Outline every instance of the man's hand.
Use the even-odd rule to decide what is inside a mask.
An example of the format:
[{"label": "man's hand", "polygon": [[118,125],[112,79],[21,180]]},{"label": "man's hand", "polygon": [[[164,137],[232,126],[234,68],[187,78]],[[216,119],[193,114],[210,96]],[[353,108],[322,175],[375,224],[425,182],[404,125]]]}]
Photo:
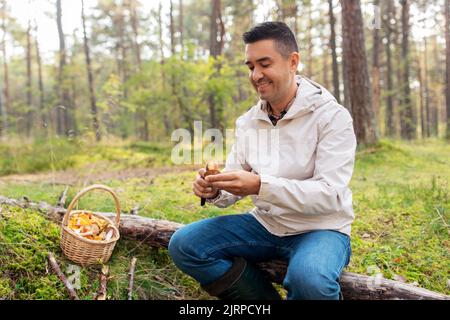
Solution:
[{"label": "man's hand", "polygon": [[205,179],[207,183],[214,188],[222,189],[231,193],[238,196],[244,196],[251,195],[259,193],[261,183],[259,175],[243,170],[238,170],[234,171],[230,171],[214,175],[208,176]]},{"label": "man's hand", "polygon": [[204,176],[206,171],[205,168],[201,168],[198,172],[198,174],[194,182],[193,183],[193,191],[198,197],[207,199],[210,198],[214,198],[217,196],[218,192],[218,188],[213,187],[209,182],[205,181]]}]

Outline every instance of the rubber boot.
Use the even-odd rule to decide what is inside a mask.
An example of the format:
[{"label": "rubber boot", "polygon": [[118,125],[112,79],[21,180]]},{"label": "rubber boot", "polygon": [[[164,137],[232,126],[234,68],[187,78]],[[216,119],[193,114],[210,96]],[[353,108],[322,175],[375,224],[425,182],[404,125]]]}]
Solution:
[{"label": "rubber boot", "polygon": [[212,283],[202,286],[203,289],[211,295],[223,300],[281,300],[281,297],[272,284],[264,275],[261,271],[242,258],[236,258],[231,268],[220,278]]}]

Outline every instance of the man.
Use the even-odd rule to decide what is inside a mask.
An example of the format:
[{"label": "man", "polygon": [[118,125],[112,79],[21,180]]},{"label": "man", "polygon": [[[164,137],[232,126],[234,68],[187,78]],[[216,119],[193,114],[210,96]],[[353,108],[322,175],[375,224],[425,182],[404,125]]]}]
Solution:
[{"label": "man", "polygon": [[[242,36],[246,45],[245,54],[250,80],[260,98],[258,103],[236,121],[236,140],[227,160],[223,174],[204,177],[205,169],[200,169],[192,188],[196,195],[219,207],[226,207],[249,195],[256,207],[249,213],[221,216],[192,223],[175,232],[169,244],[169,252],[175,263],[180,269],[197,280],[209,294],[227,300],[280,299],[280,295],[254,264],[273,259],[286,259],[289,263],[283,285],[287,292],[287,299],[340,299],[339,277],[350,258],[350,228],[354,217],[351,192],[348,186],[353,172],[356,143],[351,116],[326,89],[308,79],[296,75],[300,59],[295,36],[285,23],[279,22],[265,22],[254,27]],[[259,141],[255,144],[250,134],[263,131],[270,134],[257,134]]]}]

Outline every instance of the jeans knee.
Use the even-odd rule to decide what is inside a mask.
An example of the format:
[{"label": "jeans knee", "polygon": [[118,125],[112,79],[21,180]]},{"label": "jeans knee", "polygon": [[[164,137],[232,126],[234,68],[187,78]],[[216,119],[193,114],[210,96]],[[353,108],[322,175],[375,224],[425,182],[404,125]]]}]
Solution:
[{"label": "jeans knee", "polygon": [[185,255],[186,249],[186,243],[188,243],[188,241],[185,236],[183,230],[183,228],[181,228],[176,231],[171,237],[169,242],[168,249],[169,254],[172,259],[177,266],[180,266],[185,258],[186,254]]},{"label": "jeans knee", "polygon": [[288,292],[288,299],[299,300],[338,300],[340,288],[338,281],[332,278],[324,272],[315,271],[309,273],[287,274],[284,285]]}]

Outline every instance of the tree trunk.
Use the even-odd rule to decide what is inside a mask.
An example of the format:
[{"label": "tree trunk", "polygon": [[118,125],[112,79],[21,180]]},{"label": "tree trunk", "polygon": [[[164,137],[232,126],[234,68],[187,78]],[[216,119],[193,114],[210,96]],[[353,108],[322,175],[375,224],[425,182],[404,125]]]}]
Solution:
[{"label": "tree trunk", "polygon": [[[373,56],[372,65],[372,87],[373,107],[377,123],[379,123],[380,103],[380,96],[381,92],[380,85],[380,43],[381,45],[379,28],[374,27],[373,32],[373,53],[372,51]],[[380,0],[374,0],[374,6],[380,6]]]},{"label": "tree trunk", "polygon": [[[345,299],[352,300],[362,300],[366,299],[371,300],[402,299],[418,300],[426,299],[445,300],[449,300],[450,296],[424,289],[401,282],[385,279],[375,276],[368,276],[347,272],[343,272],[340,278],[340,284]],[[159,220],[135,215],[121,214],[119,230],[122,237],[138,241],[154,247],[158,247],[167,248],[171,237],[175,231],[184,226],[182,224],[165,220]],[[45,214],[46,217],[60,224],[67,209],[49,206],[46,202],[35,203],[27,201],[20,201],[0,196],[0,205],[6,205],[37,210]],[[281,284],[285,276],[287,265],[285,261],[275,260],[257,264],[272,281]],[[111,219],[115,219],[116,213],[99,212],[103,215]]]},{"label": "tree trunk", "polygon": [[[242,1],[236,1],[232,2],[231,17],[232,15],[233,26],[230,30],[231,39],[229,48],[225,54],[227,55],[227,59],[232,63],[241,63],[241,58],[234,53],[238,52],[243,52],[245,47],[242,40],[242,34],[254,25],[254,19],[253,14],[255,10],[255,4],[253,0],[246,0]],[[236,93],[233,97],[233,103],[239,103],[247,99],[250,92],[247,87],[248,80],[247,73],[242,68],[235,68],[235,80]],[[295,6],[295,16],[298,10]]]},{"label": "tree trunk", "polygon": [[37,23],[35,27],[35,32],[36,36],[35,41],[36,59],[38,68],[38,78],[39,106],[39,110],[41,114],[41,119],[42,123],[41,124],[42,128],[44,128],[45,135],[47,135],[47,129],[48,125],[47,121],[47,115],[45,109],[45,99],[44,88],[42,70],[42,64],[41,57],[38,40],[37,35],[38,34]]},{"label": "tree trunk", "polygon": [[88,78],[89,95],[90,99],[92,123],[96,139],[97,142],[101,141],[101,135],[100,128],[98,120],[98,115],[96,102],[96,98],[94,86],[94,79],[92,70],[89,45],[86,30],[85,18],[84,9],[84,0],[81,0],[82,7],[81,12],[82,24],[83,30],[84,48],[86,65]]},{"label": "tree trunk", "polygon": [[212,11],[210,21],[210,56],[216,58],[222,54],[224,43],[225,30],[222,18],[221,0],[212,0]]},{"label": "tree trunk", "polygon": [[283,21],[291,27],[294,34],[296,35],[298,34],[297,15],[297,4],[295,0],[278,0],[280,1],[276,1],[276,3],[278,7],[278,16],[279,20]]},{"label": "tree trunk", "polygon": [[366,144],[374,144],[378,142],[378,135],[376,122],[371,101],[370,86],[364,38],[364,34],[362,14],[360,4],[360,0],[341,0],[342,12],[343,43],[344,73],[346,76],[344,79],[349,96],[348,100],[353,117],[356,137],[359,143]]},{"label": "tree trunk", "polygon": [[419,84],[419,99],[420,113],[421,135],[422,139],[426,138],[426,123],[425,119],[426,119],[424,103],[424,89],[423,72],[421,55],[422,54],[418,53],[417,62],[417,73]]},{"label": "tree trunk", "polygon": [[400,135],[401,110],[402,106],[402,88],[401,84],[403,83],[402,62],[401,40],[402,41],[401,35],[402,29],[401,22],[401,7],[395,7],[393,12],[395,17],[396,22],[396,26],[394,36],[394,43],[393,47],[395,51],[395,64],[396,78],[397,84],[394,91],[395,97],[394,109],[395,129],[396,136]]},{"label": "tree trunk", "polygon": [[[171,70],[171,79],[172,93],[174,98],[176,102],[181,116],[190,129],[191,134],[193,134],[193,127],[191,115],[188,106],[184,103],[183,95],[186,96],[186,89],[184,86],[182,80],[178,86],[177,79],[173,70]],[[171,36],[171,49],[172,57],[174,57],[176,53],[175,32],[176,28],[175,27],[174,19],[173,0],[170,0],[170,10],[169,14],[170,18],[170,23],[169,27]]]},{"label": "tree trunk", "polygon": [[439,137],[439,132],[438,128],[439,124],[439,114],[440,106],[444,104],[442,100],[443,95],[442,94],[441,80],[442,80],[441,76],[443,72],[441,68],[442,65],[439,56],[439,48],[438,39],[437,35],[433,35],[433,57],[434,63],[432,71],[433,86],[433,90],[432,101],[433,101],[431,111],[431,124],[432,136]]},{"label": "tree trunk", "polygon": [[66,64],[66,53],[65,42],[62,24],[62,15],[61,0],[56,0],[57,12],[57,24],[59,40],[59,60],[58,81],[58,85],[60,105],[57,108],[57,133],[60,135],[64,134],[68,136],[72,130],[72,127],[69,102],[69,94],[67,89],[64,83],[64,71]]},{"label": "tree trunk", "polygon": [[[170,9],[169,13],[170,23],[169,27],[170,33],[170,43],[171,55],[172,59],[174,57],[176,53],[175,42],[175,30],[173,12],[173,0],[170,0]],[[170,73],[171,77],[171,81],[172,93],[178,100],[176,81],[174,73],[172,69]],[[183,112],[181,104],[178,105],[182,112]]]},{"label": "tree trunk", "polygon": [[169,15],[170,19],[170,27],[169,25],[170,31],[170,35],[171,51],[173,57],[176,53],[175,34],[174,14],[173,11],[173,0],[170,0],[170,11]]},{"label": "tree trunk", "polygon": [[450,0],[445,0],[445,24],[446,56],[446,82],[445,80],[446,86],[446,138],[450,141]]},{"label": "tree trunk", "polygon": [[309,0],[307,6],[308,4],[308,26],[307,35],[308,39],[307,41],[308,45],[307,50],[307,76],[312,79],[314,78],[313,71],[313,39],[312,35],[313,25],[312,8],[313,2]]},{"label": "tree trunk", "polygon": [[329,8],[330,31],[330,47],[332,55],[332,61],[333,79],[334,95],[338,103],[341,103],[340,95],[339,72],[339,67],[337,59],[336,42],[336,31],[335,29],[336,19],[333,12],[333,0],[328,0]]},{"label": "tree trunk", "polygon": [[288,19],[295,16],[297,10],[296,9],[296,1],[294,0],[280,0],[276,3],[278,7],[278,9],[279,19],[286,23],[288,23]]},{"label": "tree trunk", "polygon": [[137,11],[137,5],[136,0],[128,0],[127,6],[128,6],[130,13],[130,19],[131,25],[133,32],[133,42],[135,53],[137,66],[137,70],[140,71],[141,69],[141,47],[138,40],[139,36],[139,19]]},{"label": "tree trunk", "polygon": [[[211,77],[216,77],[219,73],[221,68],[221,64],[217,60],[218,56],[222,54],[224,43],[225,30],[224,25],[222,20],[221,5],[221,0],[213,0],[212,5],[212,11],[210,21],[210,56],[214,58],[215,63],[216,71]],[[210,114],[211,128],[222,129],[222,110],[217,105],[214,93],[210,93],[208,99],[209,108]]]},{"label": "tree trunk", "polygon": [[1,118],[2,126],[2,134],[6,137],[8,130],[8,113],[11,109],[10,107],[9,84],[9,73],[7,60],[6,41],[6,0],[2,0],[2,41],[1,45],[3,62],[3,98],[4,96],[3,102],[3,106],[1,115],[2,119]]},{"label": "tree trunk", "polygon": [[[162,10],[162,4],[160,0],[158,7],[158,23],[159,27],[158,30],[159,46],[160,56],[161,76],[162,86],[163,92],[165,92],[166,86],[166,77],[164,69],[165,60],[164,55],[164,48],[163,33]],[[169,111],[168,111],[166,107],[164,110],[163,121],[166,135],[169,136],[171,133],[171,127],[168,114]]]},{"label": "tree trunk", "polygon": [[[6,117],[5,110],[3,102],[2,94],[0,92],[0,141],[2,141],[4,137],[5,133],[6,126],[5,122]],[[0,86],[0,91],[1,89],[1,84]]]},{"label": "tree trunk", "polygon": [[425,36],[424,41],[424,86],[425,102],[426,126],[426,136],[429,137],[431,136],[431,117],[430,96],[429,80],[428,55],[428,40]]},{"label": "tree trunk", "polygon": [[[163,80],[165,80],[165,75],[163,67],[165,63],[164,54],[164,50],[163,31],[162,12],[162,4],[160,0],[158,8],[158,22],[159,26],[158,31],[159,44],[160,56],[160,61],[162,74],[161,75]],[[165,85],[165,81],[163,81],[163,86]]]},{"label": "tree trunk", "polygon": [[119,54],[120,68],[121,83],[123,87],[123,94],[125,101],[128,97],[128,92],[127,88],[124,84],[128,81],[128,77],[127,54],[127,48],[125,42],[125,17],[123,7],[118,7],[117,13],[115,17],[117,25],[118,33],[118,41],[117,45]]},{"label": "tree trunk", "polygon": [[26,133],[28,137],[30,137],[33,124],[33,112],[32,89],[32,71],[31,67],[32,61],[32,55],[31,32],[31,22],[32,21],[28,20],[28,25],[26,33],[26,71],[27,75],[26,88],[27,106],[26,125]]},{"label": "tree trunk", "polygon": [[183,11],[183,1],[181,0],[179,0],[179,24],[178,28],[180,36],[179,42],[181,47],[181,58],[183,61],[184,51],[184,30]]},{"label": "tree trunk", "polygon": [[[139,36],[139,19],[137,11],[137,5],[136,0],[127,0],[126,4],[129,10],[131,26],[133,31],[133,45],[136,58],[136,69],[139,73],[142,69],[141,54],[141,47],[138,40]],[[147,110],[140,108],[136,113],[137,117],[136,118],[136,123],[142,122],[142,127],[141,138],[145,141],[149,141],[149,133],[147,115]]]},{"label": "tree trunk", "polygon": [[147,113],[145,112],[144,112],[143,129],[143,135],[144,141],[148,141],[150,140],[149,135],[149,126],[147,117]]},{"label": "tree trunk", "polygon": [[[73,116],[69,117],[72,119],[70,123],[72,124],[70,130],[74,135],[77,131],[76,124],[74,120],[75,118],[75,112],[77,104],[77,101],[80,95],[79,96],[78,82],[79,82],[77,77],[74,73],[70,73],[67,75],[68,83],[70,83],[70,90],[68,87],[69,100],[69,104],[71,108],[72,112],[69,113]],[[68,65],[72,65],[72,61],[75,61],[75,47],[74,50],[68,63]],[[77,46],[77,37],[74,37],[74,47]]]},{"label": "tree trunk", "polygon": [[350,90],[349,85],[346,84],[349,82],[347,71],[346,73],[345,70],[347,70],[346,64],[346,60],[344,59],[342,59],[342,67],[343,71],[342,73],[344,88],[344,105],[348,110],[352,116],[353,118],[353,113],[352,106],[350,102]]},{"label": "tree trunk", "polygon": [[329,78],[329,70],[328,55],[328,51],[326,50],[324,50],[322,56],[322,61],[323,81],[322,81],[325,88],[329,88],[330,87]]},{"label": "tree trunk", "polygon": [[410,77],[409,43],[409,39],[410,27],[409,23],[410,7],[410,0],[402,0],[400,1],[402,8],[402,68],[403,80],[402,84],[403,90],[402,104],[400,112],[401,136],[403,138],[409,140],[416,138],[416,128],[410,90]]},{"label": "tree trunk", "polygon": [[[428,51],[427,38],[425,35],[423,38],[424,47],[420,46],[417,49],[417,56],[418,71],[417,69],[419,83],[419,87],[420,115],[421,135],[422,139],[426,138],[430,136],[429,105],[428,78],[428,60],[427,53]],[[424,2],[418,9],[426,11],[426,4]],[[422,27],[426,29],[426,19],[421,19]]]},{"label": "tree trunk", "polygon": [[391,23],[393,16],[393,0],[388,0],[387,3],[386,13],[386,17],[384,22],[386,33],[386,43],[385,47],[386,51],[386,97],[385,130],[385,135],[390,138],[395,137],[394,107],[393,97],[394,95],[393,77],[392,54],[392,39],[393,27]]},{"label": "tree trunk", "polygon": [[[298,27],[299,21],[298,6],[296,2],[297,1],[294,1],[294,5],[293,9],[294,15],[294,27],[293,29],[295,37],[298,37],[299,29],[299,25]],[[251,1],[253,0],[249,0]]]}]

